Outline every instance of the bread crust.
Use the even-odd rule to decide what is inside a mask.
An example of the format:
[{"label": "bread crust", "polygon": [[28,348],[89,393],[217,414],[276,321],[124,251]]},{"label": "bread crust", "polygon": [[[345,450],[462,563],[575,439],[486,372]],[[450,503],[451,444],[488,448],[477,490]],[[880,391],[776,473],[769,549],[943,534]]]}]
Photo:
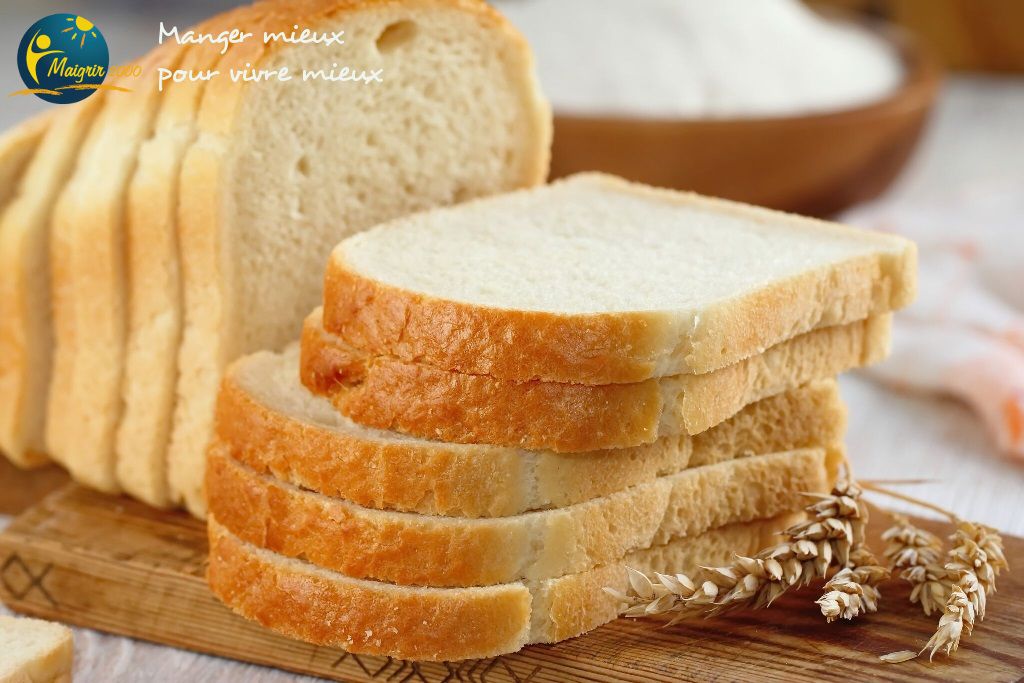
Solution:
[{"label": "bread crust", "polygon": [[302,333],[301,381],[311,392],[326,397],[345,415],[362,425],[456,443],[484,443],[566,453],[638,446],[672,434],[698,434],[722,422],[754,402],[808,382],[825,378],[880,360],[888,353],[891,318],[889,313],[845,325],[814,330],[777,345],[763,353],[717,371],[701,375],[685,375],[626,384],[590,385],[534,381],[518,382],[452,372],[392,357],[370,357],[323,330],[318,309],[307,318]]},{"label": "bread crust", "polygon": [[[46,134],[26,172],[22,192],[5,211],[0,258],[0,363],[0,420],[3,424],[3,447],[14,460],[28,465],[43,464],[53,452],[46,432],[52,380],[59,375],[54,367],[54,322],[51,311],[64,300],[64,292],[54,287],[55,274],[67,265],[68,249],[54,249],[67,235],[56,230],[52,220],[56,209],[55,204],[74,168],[82,142],[104,104],[105,93],[98,92],[86,100],[69,106],[52,115]],[[69,401],[66,390],[59,398]],[[70,367],[64,376],[70,382]]]},{"label": "bread crust", "polygon": [[30,332],[26,332],[22,298],[28,295],[24,279],[30,266],[24,260],[22,226],[8,225],[8,221],[21,222],[20,215],[9,214],[13,205],[20,202],[17,193],[32,164],[41,141],[54,117],[51,112],[25,121],[0,136],[0,453],[6,454],[11,463],[23,468],[39,467],[49,461],[42,448],[41,424],[27,424],[27,403],[33,399],[27,396],[26,375],[29,371],[28,363],[23,354],[31,352],[26,341]]},{"label": "bread crust", "polygon": [[73,223],[62,219],[63,214],[72,210],[67,181],[73,177],[82,145],[86,142],[98,116],[106,105],[106,92],[99,91],[86,100],[69,107],[68,116],[73,118],[71,124],[83,126],[78,146],[69,162],[67,175],[62,186],[55,191],[49,219],[49,254],[51,311],[50,374],[45,413],[45,444],[47,452],[55,461],[62,462],[62,455],[72,448],[69,431],[64,429],[59,416],[72,409],[73,400],[71,391],[74,371],[73,354],[66,349],[75,345],[76,325],[72,312],[74,295],[71,258],[74,244]]},{"label": "bread crust", "polygon": [[[216,436],[232,456],[259,473],[270,475],[301,488],[348,500],[364,507],[460,517],[501,517],[547,507],[560,507],[607,494],[694,465],[710,464],[739,456],[839,444],[845,429],[845,411],[833,379],[815,383],[752,404],[724,423],[698,436],[663,437],[652,444],[626,449],[559,454],[484,445],[467,445],[393,437],[367,430],[324,425],[271,407],[245,388],[245,367],[259,357],[237,361],[224,377],[218,399]],[[767,431],[759,427],[768,421],[776,427]],[[277,362],[290,363],[288,356]]]},{"label": "bread crust", "polygon": [[[229,140],[244,102],[245,85],[226,81],[204,97],[198,117],[200,136],[187,153],[181,176],[183,199],[179,215],[179,239],[183,253],[186,316],[180,363],[181,377],[192,378],[180,383],[169,466],[172,496],[199,517],[206,511],[202,489],[202,465],[205,447],[212,434],[214,408],[218,382],[228,363],[249,350],[239,340],[242,323],[237,317],[237,291],[242,285],[229,251],[237,236],[223,234],[231,216],[224,200],[231,156]],[[293,25],[313,26],[322,19],[389,6],[456,9],[470,13],[484,26],[503,35],[511,80],[517,83],[524,101],[522,127],[533,131],[536,144],[525,150],[514,187],[527,187],[544,181],[548,171],[552,122],[548,104],[540,93],[533,70],[533,59],[525,39],[503,17],[486,3],[478,0],[291,0],[255,5],[268,13],[259,20],[258,30],[291,30]],[[230,51],[220,69],[258,64],[278,47],[276,42],[265,48],[253,40]]]},{"label": "bread crust", "polygon": [[[344,241],[333,251],[324,276],[324,327],[351,345],[374,355],[393,356],[407,362],[418,361],[447,370],[517,381],[540,380],[589,384],[630,383],[661,376],[708,373],[757,354],[792,337],[822,327],[835,326],[900,309],[912,301],[916,292],[916,246],[903,238],[878,235],[880,246],[888,241],[891,250],[843,261],[835,265],[772,283],[746,295],[710,305],[693,320],[682,322],[668,312],[635,312],[571,314],[497,308],[435,297],[388,284],[358,271],[346,258]],[[582,174],[596,182],[658,200],[700,205],[757,222],[786,222],[827,233],[848,228],[825,222],[697,195],[647,187],[600,174]]]},{"label": "bread crust", "polygon": [[483,657],[493,652],[517,651],[526,641],[529,629],[530,593],[524,585],[498,586],[462,591],[403,588],[375,582],[358,581],[321,572],[298,563],[277,566],[227,532],[212,513],[209,520],[210,558],[207,579],[214,594],[239,614],[281,633],[309,642],[339,646],[356,653],[379,654],[426,660]]},{"label": "bread crust", "polygon": [[452,587],[500,584],[523,579],[544,579],[584,570],[619,559],[629,552],[701,533],[728,524],[774,516],[790,510],[802,492],[825,492],[832,484],[837,466],[821,448],[751,457],[689,470],[604,497],[564,508],[501,518],[463,519],[371,510],[343,501],[308,492],[256,473],[233,460],[216,441],[209,451],[207,486],[210,510],[220,524],[246,542],[289,557],[300,558],[351,577],[381,580],[403,585]]},{"label": "bread crust", "polygon": [[[183,318],[180,252],[177,244],[177,220],[180,170],[185,151],[196,137],[195,119],[206,82],[165,82],[152,133],[139,149],[138,166],[128,189],[126,218],[128,286],[128,324],[122,396],[125,406],[116,436],[116,477],[124,492],[156,507],[169,507],[171,500],[167,479],[167,455],[176,393],[178,356]],[[179,69],[191,71],[215,68],[220,58],[220,47],[212,44],[184,46]],[[194,31],[214,33],[237,26],[240,21],[254,21],[254,10],[247,5],[223,13],[198,24]]]},{"label": "bread crust", "polygon": [[528,642],[555,642],[582,634],[617,617],[616,601],[601,590],[604,586],[625,590],[628,580],[623,566],[632,566],[648,572],[691,571],[699,565],[726,563],[733,553],[752,554],[771,543],[774,533],[794,522],[795,514],[720,528],[686,541],[630,555],[621,562],[531,585],[516,583],[487,587],[452,589],[398,587],[392,584],[353,579],[263,551],[235,537],[211,515],[209,530],[211,552],[207,577],[213,593],[239,615],[285,635],[320,645],[341,647],[350,652],[416,660],[445,661],[489,657],[516,651]]},{"label": "bread crust", "polygon": [[31,117],[0,135],[0,213],[5,209],[8,202],[13,198],[20,180],[34,155],[39,144],[54,116],[53,111]]}]

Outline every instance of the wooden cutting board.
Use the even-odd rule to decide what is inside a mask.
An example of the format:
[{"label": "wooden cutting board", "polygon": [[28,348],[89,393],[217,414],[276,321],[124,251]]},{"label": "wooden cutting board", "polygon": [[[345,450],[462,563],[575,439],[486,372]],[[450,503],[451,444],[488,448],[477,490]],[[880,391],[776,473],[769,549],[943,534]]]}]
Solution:
[{"label": "wooden cutting board", "polygon": [[[1005,538],[1009,560],[1019,571],[999,577],[999,592],[990,600],[988,617],[963,644],[957,658],[884,665],[876,657],[890,651],[922,647],[937,623],[907,602],[908,589],[898,581],[885,587],[882,612],[851,623],[826,624],[816,609],[814,589],[783,597],[769,610],[661,628],[659,622],[620,619],[584,636],[552,646],[531,646],[514,655],[455,663],[412,663],[380,657],[351,655],[335,649],[318,647],[277,636],[236,616],[212,597],[202,579],[207,549],[203,524],[182,514],[159,512],[127,499],[106,497],[68,484],[22,514],[0,536],[0,597],[13,610],[108,632],[341,681],[533,683],[579,681],[819,681],[827,679],[905,681],[935,680],[1016,681],[1024,678],[1024,539]],[[877,512],[870,531],[876,539],[887,520]],[[921,525],[941,534],[949,533],[942,525],[920,520]]]}]

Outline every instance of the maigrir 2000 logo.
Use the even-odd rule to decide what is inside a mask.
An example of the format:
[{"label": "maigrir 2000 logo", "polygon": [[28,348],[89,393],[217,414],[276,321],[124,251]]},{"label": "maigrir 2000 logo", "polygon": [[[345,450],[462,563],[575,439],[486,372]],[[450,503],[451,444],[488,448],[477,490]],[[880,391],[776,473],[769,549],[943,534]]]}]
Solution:
[{"label": "maigrir 2000 logo", "polygon": [[109,73],[109,54],[105,38],[94,23],[80,15],[60,13],[41,18],[25,32],[18,49],[18,66],[20,74],[27,88],[11,95],[24,95],[33,94],[46,101],[61,104],[73,103],[83,100],[99,89],[125,90],[125,88],[103,84]]}]

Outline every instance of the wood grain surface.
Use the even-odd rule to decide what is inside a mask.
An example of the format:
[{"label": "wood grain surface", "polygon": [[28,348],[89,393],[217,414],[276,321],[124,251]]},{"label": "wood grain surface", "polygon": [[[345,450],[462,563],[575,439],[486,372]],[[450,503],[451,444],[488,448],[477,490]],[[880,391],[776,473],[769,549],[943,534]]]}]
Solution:
[{"label": "wood grain surface", "polygon": [[54,464],[31,470],[23,470],[16,467],[0,452],[0,515],[12,515],[20,513],[52,491],[66,484],[69,480],[68,474]]},{"label": "wood grain surface", "polygon": [[[855,622],[826,625],[813,604],[813,590],[786,597],[770,610],[663,628],[656,621],[619,620],[582,637],[551,646],[531,646],[512,656],[453,663],[413,663],[378,657],[352,655],[283,638],[237,617],[210,595],[203,579],[206,551],[204,526],[183,514],[159,512],[123,498],[111,498],[70,485],[54,493],[16,519],[0,537],[0,597],[15,611],[127,636],[342,681],[480,681],[496,682],[773,680],[814,681],[833,678],[898,681],[929,680],[1016,681],[1024,676],[1024,579],[1004,575],[985,622],[966,640],[957,659],[883,665],[876,655],[925,644],[936,623],[907,602],[907,589],[897,581],[885,587],[882,612]],[[1006,539],[1011,563],[1024,564],[1024,539]],[[872,531],[876,536],[885,523],[884,514],[876,513]],[[921,524],[944,534],[942,526],[922,520]]]}]

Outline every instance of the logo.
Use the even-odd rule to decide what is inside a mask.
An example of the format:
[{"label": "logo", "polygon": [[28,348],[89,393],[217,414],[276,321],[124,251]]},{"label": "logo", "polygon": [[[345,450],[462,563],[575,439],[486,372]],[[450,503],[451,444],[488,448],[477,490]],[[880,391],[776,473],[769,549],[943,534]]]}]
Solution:
[{"label": "logo", "polygon": [[108,47],[102,33],[90,20],[78,15],[61,13],[44,17],[32,25],[24,34],[17,53],[19,71],[27,89],[11,94],[33,94],[49,103],[67,104],[83,100],[102,87],[108,73],[109,59]]}]

